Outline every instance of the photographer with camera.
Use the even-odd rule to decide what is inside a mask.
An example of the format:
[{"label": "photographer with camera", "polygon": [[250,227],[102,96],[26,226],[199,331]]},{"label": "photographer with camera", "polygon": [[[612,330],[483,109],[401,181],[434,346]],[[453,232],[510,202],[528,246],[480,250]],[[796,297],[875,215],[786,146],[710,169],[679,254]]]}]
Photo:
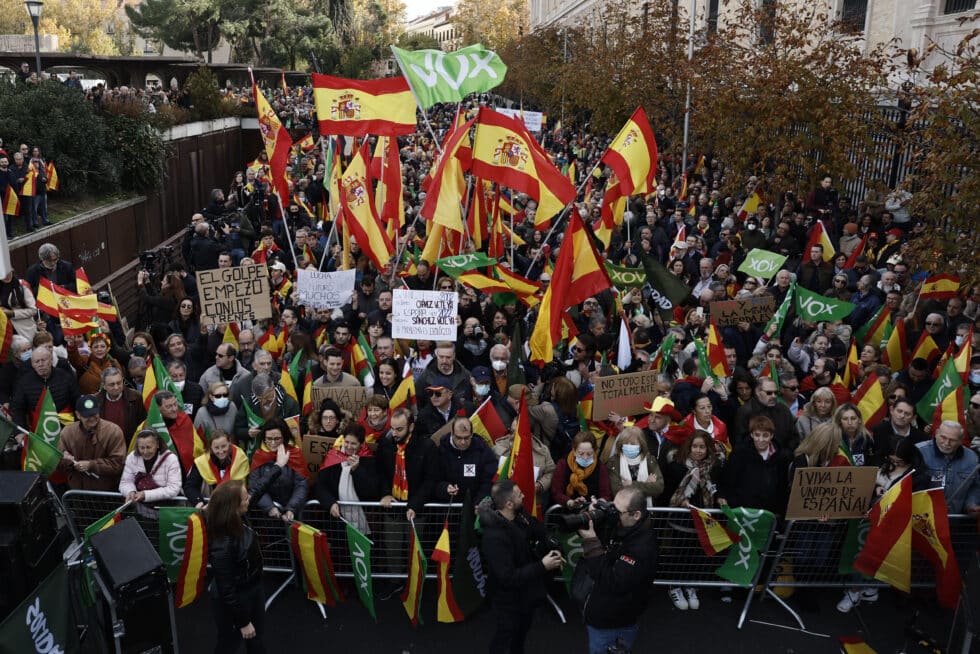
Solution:
[{"label": "photographer with camera", "polygon": [[549,539],[542,524],[525,511],[523,491],[511,480],[502,480],[493,485],[490,498],[483,499],[477,510],[483,532],[482,550],[491,582],[492,594],[491,602],[496,614],[496,630],[489,647],[490,653],[524,652],[524,643],[532,622],[535,609],[546,600],[546,580],[560,569],[564,561],[557,541]]},{"label": "photographer with camera", "polygon": [[[646,496],[637,486],[628,486],[619,491],[610,506],[605,502],[595,502],[588,514],[588,527],[577,531],[583,539],[583,552],[575,573],[572,595],[579,602],[587,628],[590,654],[625,653],[632,647],[638,635],[639,619],[648,605],[656,568],[657,541],[652,522],[646,510]],[[596,525],[603,536],[597,534]]]},{"label": "photographer with camera", "polygon": [[194,271],[214,269],[218,267],[218,256],[225,250],[224,239],[231,231],[229,224],[223,221],[217,234],[212,235],[212,230],[209,222],[199,222],[194,228],[194,232],[189,245],[189,253],[190,257],[187,261],[188,266]]}]

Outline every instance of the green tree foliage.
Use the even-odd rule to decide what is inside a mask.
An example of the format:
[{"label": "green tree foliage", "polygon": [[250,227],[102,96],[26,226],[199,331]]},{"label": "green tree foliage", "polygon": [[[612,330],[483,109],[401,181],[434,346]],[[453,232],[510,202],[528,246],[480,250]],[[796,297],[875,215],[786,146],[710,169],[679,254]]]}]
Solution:
[{"label": "green tree foliage", "polygon": [[191,112],[194,119],[201,120],[210,120],[223,116],[222,101],[219,91],[218,79],[208,66],[200,66],[197,70],[189,75],[185,84],[191,100]]},{"label": "green tree foliage", "polygon": [[138,6],[125,6],[126,13],[136,33],[149,40],[160,41],[174,49],[193,52],[200,57],[206,56],[210,61],[212,49],[217,46],[221,36],[219,28],[222,20],[221,10],[222,4],[211,0],[143,0]]},{"label": "green tree foliage", "polygon": [[401,48],[408,50],[434,49],[437,50],[441,48],[439,41],[432,37],[426,34],[418,33],[411,34],[403,33],[398,39],[395,45]]},{"label": "green tree foliage", "polygon": [[[58,47],[60,51],[102,55],[112,55],[129,54],[131,48],[127,23],[116,11],[117,3],[99,0],[59,0],[59,2],[45,3],[39,30],[43,34],[58,36]],[[22,0],[0,0],[0,34],[33,34],[33,28]]]},{"label": "green tree foliage", "polygon": [[496,50],[527,33],[529,25],[529,13],[527,0],[501,0],[497,2],[488,2],[484,0],[458,0],[455,7],[453,22],[462,35],[462,45],[481,43],[490,49]]}]

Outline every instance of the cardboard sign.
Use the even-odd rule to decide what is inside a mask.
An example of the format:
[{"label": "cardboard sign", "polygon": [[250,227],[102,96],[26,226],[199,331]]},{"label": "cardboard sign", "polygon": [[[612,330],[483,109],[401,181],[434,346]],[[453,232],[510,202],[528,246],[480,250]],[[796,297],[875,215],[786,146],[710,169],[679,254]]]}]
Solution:
[{"label": "cardboard sign", "polygon": [[330,398],[334,400],[340,408],[356,419],[367,402],[367,389],[363,387],[346,386],[322,387],[314,384],[311,389],[311,398],[315,412],[319,410],[319,406],[323,399]]},{"label": "cardboard sign", "polygon": [[542,112],[530,111],[523,111],[519,109],[496,108],[495,111],[508,116],[524,123],[525,127],[531,132],[542,132],[543,116]]},{"label": "cardboard sign", "polygon": [[826,516],[833,518],[854,518],[863,517],[871,507],[877,472],[877,467],[852,467],[839,467],[800,468],[796,470],[791,486],[786,515],[786,520],[803,519],[816,519]]},{"label": "cardboard sign", "polygon": [[660,373],[656,370],[597,378],[594,388],[592,420],[606,420],[611,410],[623,416],[645,413],[644,404],[651,402],[655,396],[654,387]]},{"label": "cardboard sign", "polygon": [[272,312],[268,271],[265,263],[197,271],[196,281],[201,307],[202,322],[206,325],[211,324],[215,325],[232,322],[242,323],[246,321],[256,322],[272,317]]},{"label": "cardboard sign", "polygon": [[295,299],[298,304],[317,309],[337,309],[350,302],[354,291],[356,272],[355,268],[347,271],[329,272],[321,272],[309,270],[298,270],[295,292]]},{"label": "cardboard sign", "polygon": [[712,301],[709,306],[710,315],[718,327],[735,325],[740,322],[763,323],[771,318],[775,310],[774,298],[769,294],[762,296],[756,296],[731,300]]},{"label": "cardboard sign", "polygon": [[420,339],[438,341],[456,341],[457,334],[458,292],[422,291],[396,288],[393,292],[392,321],[392,337],[398,339]]},{"label": "cardboard sign", "polygon": [[331,437],[327,437],[311,435],[307,435],[303,440],[303,453],[307,468],[310,473],[311,479],[315,477],[326,455],[333,447],[335,439]]}]

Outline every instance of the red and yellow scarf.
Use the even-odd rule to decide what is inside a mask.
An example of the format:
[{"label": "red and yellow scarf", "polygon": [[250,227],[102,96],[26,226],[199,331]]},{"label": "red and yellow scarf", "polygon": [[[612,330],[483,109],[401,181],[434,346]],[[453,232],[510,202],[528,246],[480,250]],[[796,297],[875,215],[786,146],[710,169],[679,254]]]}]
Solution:
[{"label": "red and yellow scarf", "polygon": [[396,453],[394,474],[392,482],[392,495],[396,501],[407,501],[408,497],[408,484],[405,451],[411,439],[410,433],[403,442],[396,445]]}]

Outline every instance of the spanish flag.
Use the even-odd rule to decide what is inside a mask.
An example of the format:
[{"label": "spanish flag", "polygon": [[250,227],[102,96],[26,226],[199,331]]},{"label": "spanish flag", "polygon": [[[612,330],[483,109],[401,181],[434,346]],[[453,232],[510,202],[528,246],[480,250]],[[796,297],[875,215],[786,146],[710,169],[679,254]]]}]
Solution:
[{"label": "spanish flag", "polygon": [[909,592],[911,587],[912,505],[911,475],[907,475],[886,491],[872,508],[869,516],[870,528],[863,548],[854,563],[855,570],[891,585],[905,592]]},{"label": "spanish flag", "polygon": [[748,217],[757,213],[759,207],[762,203],[762,198],[760,194],[757,190],[753,190],[743,203],[738,212],[738,219],[744,222]]},{"label": "spanish flag", "polygon": [[400,408],[411,408],[415,406],[416,402],[416,391],[414,383],[414,378],[406,362],[406,374],[391,398],[389,404],[389,409],[392,412]]},{"label": "spanish flag", "polygon": [[317,115],[320,133],[347,136],[366,136],[370,134],[381,136],[395,136],[411,134],[416,131],[416,104],[406,79],[401,76],[365,81],[333,77],[314,73],[312,77]]},{"label": "spanish flag", "polygon": [[546,291],[539,310],[539,315],[530,339],[531,360],[546,363],[553,360],[553,349],[561,338],[562,315],[568,307],[576,305],[588,298],[612,286],[604,265],[577,212],[571,212],[569,225],[559,253],[551,283]]},{"label": "spanish flag", "polygon": [[296,144],[299,148],[301,152],[306,153],[311,152],[315,147],[315,143],[312,134],[307,134],[299,140]]},{"label": "spanish flag", "polygon": [[[530,308],[535,306],[541,302],[537,294],[540,289],[541,284],[530,280],[498,263],[494,269],[498,277],[509,287],[512,292],[516,294],[519,300]],[[540,256],[547,257],[544,253]]]},{"label": "spanish flag", "polygon": [[501,437],[508,432],[508,427],[504,425],[491,399],[488,397],[476,410],[470,419],[474,433],[482,437],[490,447]]},{"label": "spanish flag", "polygon": [[958,276],[949,274],[940,274],[928,277],[923,283],[919,295],[919,300],[934,299],[948,299],[957,295],[960,287],[960,279]]},{"label": "spanish flag", "polygon": [[891,327],[891,309],[886,305],[882,305],[869,322],[856,331],[855,337],[861,345],[870,344],[880,348],[888,333],[888,328]]},{"label": "spanish flag", "polygon": [[450,542],[448,524],[446,519],[444,526],[431,557],[437,564],[438,595],[437,600],[437,621],[444,623],[462,622],[466,616],[456,602],[449,576],[450,550]]},{"label": "spanish flag", "polygon": [[741,540],[739,536],[725,527],[707,512],[701,509],[690,506],[691,515],[702,549],[710,556],[715,555]]},{"label": "spanish flag", "polygon": [[732,373],[727,361],[720,332],[717,327],[713,319],[710,319],[707,337],[707,359],[711,369],[711,373],[717,377],[730,377]]},{"label": "spanish flag", "polygon": [[916,492],[912,494],[912,547],[931,563],[936,573],[936,591],[939,604],[949,609],[956,609],[963,582],[951,542],[947,511],[943,490],[939,488]]},{"label": "spanish flag", "polygon": [[91,284],[83,267],[78,267],[76,270],[76,286],[79,295],[84,295],[92,293]]},{"label": "spanish flag", "polygon": [[484,107],[479,110],[473,146],[472,171],[480,178],[491,180],[528,194],[538,202],[534,226],[540,230],[569,203],[575,199],[575,188],[559,171],[522,122]]},{"label": "spanish flag", "polygon": [[206,571],[208,555],[207,533],[202,514],[196,513],[188,516],[185,546],[179,572],[175,594],[175,604],[178,609],[189,605],[200,595],[204,588],[207,575]]},{"label": "spanish flag", "polygon": [[23,184],[20,193],[21,197],[32,197],[37,195],[37,190],[38,176],[33,164],[30,164]]},{"label": "spanish flag", "polygon": [[384,163],[379,172],[379,183],[376,189],[376,206],[379,210],[382,223],[387,226],[387,236],[393,240],[405,222],[402,169],[397,139],[390,137],[379,137],[378,142],[381,147],[381,153],[384,158]]},{"label": "spanish flag", "polygon": [[462,273],[457,277],[457,281],[465,285],[480,291],[485,294],[506,293],[511,291],[510,287],[505,283],[501,281],[490,277],[474,270]]},{"label": "spanish flag", "polygon": [[434,223],[442,225],[459,233],[464,232],[460,201],[466,190],[465,170],[470,165],[469,131],[475,121],[469,121],[453,132],[448,137],[421,210],[422,217]]},{"label": "spanish flag", "polygon": [[19,197],[14,189],[12,185],[8,185],[3,200],[3,214],[10,216],[18,216],[20,213],[20,202]]},{"label": "spanish flag", "polygon": [[882,360],[894,373],[905,368],[911,359],[906,332],[906,323],[904,319],[897,320],[884,348]]},{"label": "spanish flag", "polygon": [[410,535],[408,555],[409,567],[407,580],[400,599],[414,627],[421,623],[420,606],[423,586],[427,569],[427,563],[420,544],[414,522],[412,522]]},{"label": "spanish flag", "polygon": [[809,258],[809,252],[812,247],[820,244],[823,248],[823,258],[824,262],[828,262],[832,261],[836,253],[836,251],[821,220],[817,220],[813,227],[803,256]]},{"label": "spanish flag", "polygon": [[333,607],[339,601],[343,601],[344,597],[338,586],[334,571],[326,534],[304,523],[295,521],[289,527],[289,542],[302,576],[308,599]]},{"label": "spanish flag", "polygon": [[294,383],[289,371],[285,357],[283,357],[282,362],[279,383],[285,394],[298,403],[299,399]]},{"label": "spanish flag", "polygon": [[524,503],[526,511],[535,517],[540,517],[540,508],[537,504],[534,473],[532,433],[527,405],[526,391],[522,390],[519,407],[517,423],[510,453],[503,460],[497,474],[498,479],[512,479],[521,490],[524,495]]},{"label": "spanish flag", "polygon": [[0,312],[0,361],[7,362],[10,354],[10,348],[12,344],[12,338],[14,334],[14,328],[12,324],[4,313]]},{"label": "spanish flag", "polygon": [[843,267],[845,269],[852,269],[856,263],[856,258],[863,253],[867,243],[868,237],[866,234],[861,240],[856,248],[852,252],[846,261]]},{"label": "spanish flag", "polygon": [[312,390],[313,382],[312,369],[312,365],[308,362],[305,376],[302,397],[301,411],[303,416],[307,416],[313,411]]},{"label": "spanish flag", "polygon": [[920,358],[926,359],[930,363],[934,363],[940,352],[937,344],[930,334],[924,330],[921,334],[919,339],[911,355],[911,359]]},{"label": "spanish flag", "polygon": [[46,168],[47,182],[46,187],[48,191],[57,191],[60,187],[60,182],[57,170],[53,161],[48,161]]},{"label": "spanish flag", "polygon": [[[237,349],[239,345],[238,342],[238,336],[240,329],[238,323],[233,321],[226,324],[222,340],[222,344],[230,344]],[[318,343],[316,347],[320,347]]]},{"label": "spanish flag", "polygon": [[122,516],[119,510],[117,509],[100,518],[84,529],[84,539],[87,541],[95,534],[110,528],[118,523],[122,520]]},{"label": "spanish flag", "polygon": [[656,179],[658,156],[658,147],[648,119],[642,107],[638,107],[602,156],[600,163],[609,166],[615,173],[622,192],[622,196],[626,197],[637,194],[646,194],[656,189]]},{"label": "spanish flag", "polygon": [[366,140],[344,172],[341,181],[341,203],[345,230],[355,237],[359,246],[379,270],[383,270],[393,254],[394,248],[379,220],[371,194],[367,171],[368,145]]},{"label": "spanish flag", "polygon": [[843,384],[849,391],[856,382],[860,367],[860,362],[857,349],[856,341],[852,337],[845,366],[843,378]]},{"label": "spanish flag", "polygon": [[290,197],[289,183],[286,177],[285,168],[288,162],[292,145],[292,140],[276,114],[256,85],[253,76],[252,81],[253,96],[255,100],[258,122],[269,164],[271,181],[282,203],[286,203]]},{"label": "spanish flag", "polygon": [[877,373],[871,372],[860,386],[853,392],[851,401],[858,409],[867,428],[872,429],[887,415],[888,408]]}]

